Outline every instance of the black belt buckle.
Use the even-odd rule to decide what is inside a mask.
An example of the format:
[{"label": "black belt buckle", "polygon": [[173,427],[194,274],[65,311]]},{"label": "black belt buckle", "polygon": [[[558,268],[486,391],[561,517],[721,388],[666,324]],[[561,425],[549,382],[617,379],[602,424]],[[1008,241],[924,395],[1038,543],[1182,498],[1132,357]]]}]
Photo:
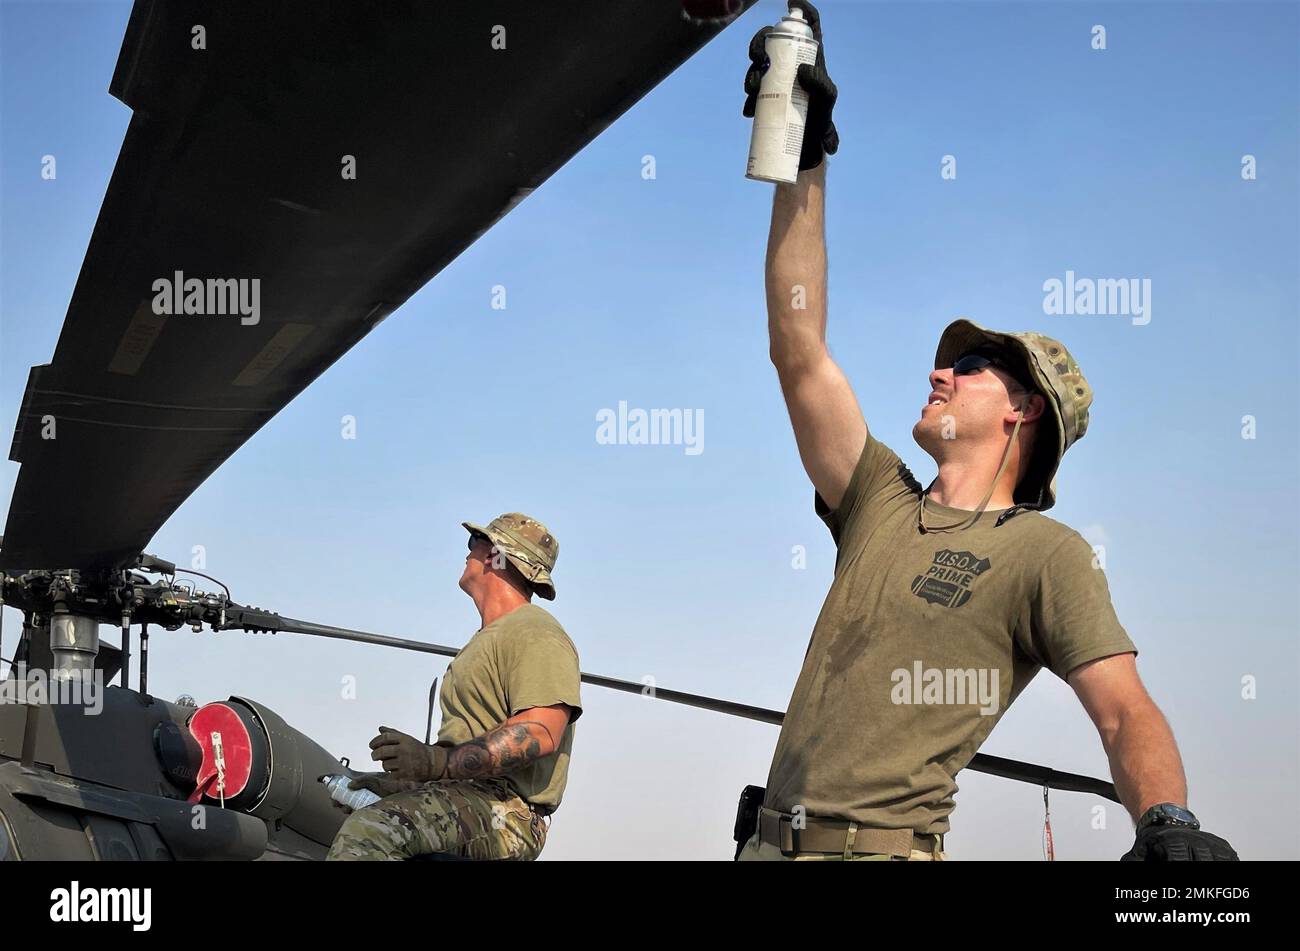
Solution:
[{"label": "black belt buckle", "polygon": [[745,845],[757,830],[760,810],[765,797],[765,788],[748,784],[742,791],[739,800],[733,832],[733,838],[736,843],[736,859]]}]

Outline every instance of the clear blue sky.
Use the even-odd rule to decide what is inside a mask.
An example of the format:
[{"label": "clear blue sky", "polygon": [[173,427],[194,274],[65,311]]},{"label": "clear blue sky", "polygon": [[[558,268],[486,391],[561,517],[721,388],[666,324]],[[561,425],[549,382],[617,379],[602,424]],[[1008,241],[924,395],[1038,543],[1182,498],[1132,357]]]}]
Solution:
[{"label": "clear blue sky", "polygon": [[[854,383],[872,428],[927,481],[934,465],[911,441],[939,331],[955,316],[1060,336],[1076,354],[1096,391],[1091,430],[1065,461],[1054,516],[1103,545],[1118,615],[1142,651],[1138,667],[1180,738],[1195,812],[1249,857],[1300,857],[1296,829],[1257,821],[1300,796],[1297,438],[1297,6],[1292,3],[825,3],[821,6],[842,144],[828,186],[832,348]],[[784,708],[830,577],[834,548],[815,516],[767,353],[761,267],[772,188],[743,178],[749,130],[739,111],[748,36],[784,8],[765,0],[633,108],[268,424],[182,507],[148,548],[183,564],[196,544],[238,600],[321,621],[460,645],[478,618],[456,585],[465,550],[461,522],[519,508],[548,522],[562,543],[554,611],[577,641],[585,670]],[[130,8],[127,2],[0,2],[0,418],[6,446],[29,366],[49,360],[130,112],[106,93]],[[546,857],[729,857],[732,810],[741,786],[764,781],[776,730],[587,687],[566,803],[556,818]],[[151,684],[162,696],[255,696],[337,754],[361,760],[379,722],[421,733],[428,682],[445,664],[431,658],[321,640],[180,631],[153,637]],[[984,751],[1107,776],[1101,745],[1068,687],[1044,673],[1004,718]],[[966,772],[948,846],[954,858],[1037,858],[1043,813],[1038,789]],[[1043,314],[1043,282],[1069,270],[1086,277],[1151,279],[1151,321]],[[704,448],[597,445],[596,413],[623,400],[631,406],[704,410]],[[1092,829],[1094,797],[1052,797],[1058,856],[1113,859],[1132,842],[1129,821],[1113,806],[1104,830]],[[18,465],[0,462],[0,500],[10,495]],[[500,369],[512,366],[533,380],[523,398]],[[40,159],[57,155],[58,180],[41,181]],[[1241,180],[1242,155],[1257,156],[1258,180]],[[1092,25],[1105,25],[1108,49],[1091,49]],[[940,178],[942,156],[956,156],[957,179]],[[507,309],[491,309],[492,286],[506,286]],[[358,439],[339,437],[346,414],[357,417]],[[357,677],[358,699],[339,698],[346,675]],[[5,646],[12,646],[19,617],[6,610]],[[1241,699],[1244,676],[1257,677],[1258,699]],[[807,568],[791,568],[794,545],[807,546]],[[1257,439],[1241,438],[1244,415],[1257,418]],[[641,178],[643,155],[655,156],[656,178]]]}]

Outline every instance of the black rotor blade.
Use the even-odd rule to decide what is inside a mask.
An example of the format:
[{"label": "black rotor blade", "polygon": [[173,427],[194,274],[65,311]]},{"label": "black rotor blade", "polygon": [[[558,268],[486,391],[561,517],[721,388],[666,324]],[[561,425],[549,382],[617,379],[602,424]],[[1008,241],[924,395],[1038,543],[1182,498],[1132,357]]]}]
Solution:
[{"label": "black rotor blade", "polygon": [[[21,465],[9,510],[0,568],[120,568],[130,563],[170,515],[214,470],[313,380],[627,109],[722,29],[724,23],[685,20],[680,0],[571,0],[559,3],[317,0],[135,0],[110,91],[133,111],[51,363],[31,369],[9,457]],[[155,281],[259,281],[258,315],[157,315]]]},{"label": "black rotor blade", "polygon": [[[314,635],[454,657],[460,649],[401,638],[312,623],[259,611],[246,620],[240,615],[240,606],[232,606],[227,613],[226,629],[240,628]],[[1030,763],[976,752],[966,769],[1058,790],[1093,794],[1117,803],[1121,801],[1112,783],[1096,778],[1060,771]],[[780,726],[784,721],[784,712],[593,674],[582,673],[581,680],[585,683]]]}]

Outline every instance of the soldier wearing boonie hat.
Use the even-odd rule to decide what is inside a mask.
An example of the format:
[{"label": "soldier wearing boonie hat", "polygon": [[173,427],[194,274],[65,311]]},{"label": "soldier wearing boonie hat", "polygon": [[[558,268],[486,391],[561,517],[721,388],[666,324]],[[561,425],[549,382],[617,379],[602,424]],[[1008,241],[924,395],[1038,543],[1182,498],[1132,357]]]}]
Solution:
[{"label": "soldier wearing boonie hat", "polygon": [[560,547],[555,537],[541,522],[519,513],[506,513],[483,526],[462,522],[471,537],[460,585],[479,609],[481,626],[447,669],[440,692],[442,720],[437,743],[430,745],[385,726],[371,742],[372,759],[383,763],[384,772],[357,777],[351,788],[368,788],[385,798],[348,816],[330,848],[330,860],[403,859],[435,854],[484,859],[535,859],[544,844],[551,816],[559,806],[565,787],[576,719],[582,714],[577,650],[555,617],[530,601],[534,593],[550,601],[557,596],[552,575]]},{"label": "soldier wearing boonie hat", "polygon": [[[1228,842],[1204,832],[1186,806],[1186,784],[1174,736],[1137,676],[1136,649],[1116,617],[1105,578],[1090,546],[1077,532],[1043,514],[1056,503],[1056,476],[1064,454],[1087,430],[1093,393],[1076,360],[1059,341],[1038,333],[1002,333],[959,319],[943,332],[928,379],[931,391],[912,436],[938,465],[938,476],[924,489],[897,455],[870,432],[852,388],[826,346],[827,288],[824,207],[827,162],[819,154],[792,185],[776,185],[765,273],[770,348],[803,463],[815,490],[815,510],[828,526],[838,549],[833,580],[812,634],[775,750],[765,791],[742,798],[739,859],[894,860],[941,859],[960,772],[1013,701],[1043,666],[1069,682],[1097,727],[1121,798],[1137,824],[1131,859],[1236,859]],[[801,66],[799,80],[822,124],[828,124],[838,90],[826,74],[822,46],[816,67]],[[746,88],[752,91],[766,64],[763,44],[755,37]],[[805,0],[797,0],[819,38],[820,19]]]},{"label": "soldier wearing boonie hat", "polygon": [[545,599],[554,601],[556,594],[551,574],[558,556],[558,543],[543,524],[519,513],[508,513],[495,519],[485,527],[468,522],[462,523],[463,527],[471,533],[488,539],[511,565],[516,568],[536,593]]},{"label": "soldier wearing boonie hat", "polygon": [[953,366],[962,355],[990,347],[1018,357],[1014,368],[1020,371],[1019,385],[1032,384],[1033,390],[1046,398],[1049,415],[1041,424],[1030,469],[1016,485],[1015,500],[1043,512],[1055,504],[1055,475],[1066,450],[1087,433],[1089,409],[1093,399],[1092,391],[1079,366],[1064,345],[1055,339],[1034,332],[1004,333],[988,330],[969,320],[961,319],[952,323],[943,333],[935,356],[935,370]]}]

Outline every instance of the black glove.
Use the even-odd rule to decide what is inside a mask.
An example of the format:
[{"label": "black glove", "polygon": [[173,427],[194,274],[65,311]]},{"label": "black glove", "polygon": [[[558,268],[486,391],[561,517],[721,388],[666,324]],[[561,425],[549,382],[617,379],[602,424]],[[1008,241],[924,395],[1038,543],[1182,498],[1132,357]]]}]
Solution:
[{"label": "black glove", "polygon": [[[819,13],[813,5],[805,0],[790,0],[791,4],[802,10],[818,44],[817,56],[814,64],[801,64],[797,70],[797,80],[808,95],[808,105],[799,167],[800,171],[814,168],[822,163],[824,154],[835,154],[839,144],[839,138],[832,119],[832,111],[838,95],[837,88],[829,76],[826,67]],[[765,26],[758,31],[751,40],[749,54],[751,61],[744,83],[746,98],[742,111],[744,117],[753,118],[762,79],[770,64],[765,48],[765,39],[775,27]]]},{"label": "black glove", "polygon": [[1239,861],[1238,855],[1227,841],[1215,835],[1183,826],[1151,825],[1141,830],[1137,835],[1133,848],[1122,857],[1121,861],[1163,862],[1168,861]]}]

